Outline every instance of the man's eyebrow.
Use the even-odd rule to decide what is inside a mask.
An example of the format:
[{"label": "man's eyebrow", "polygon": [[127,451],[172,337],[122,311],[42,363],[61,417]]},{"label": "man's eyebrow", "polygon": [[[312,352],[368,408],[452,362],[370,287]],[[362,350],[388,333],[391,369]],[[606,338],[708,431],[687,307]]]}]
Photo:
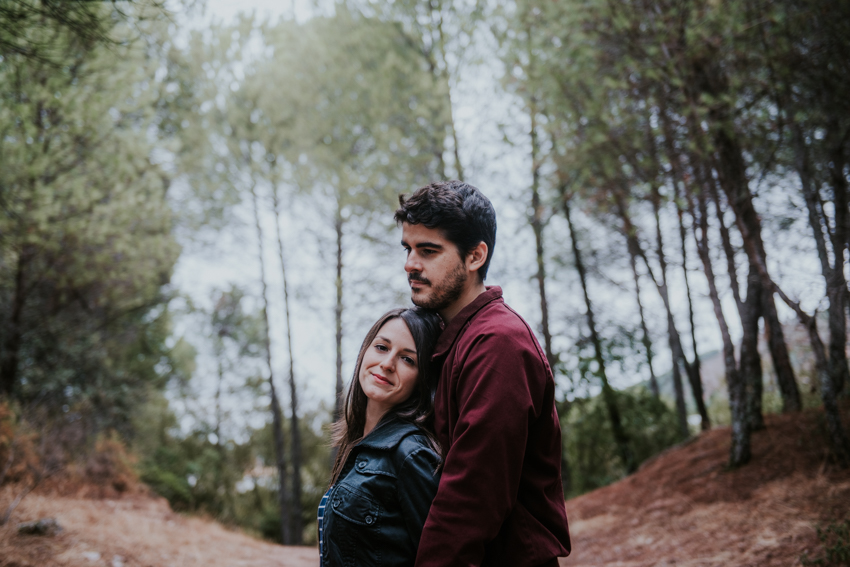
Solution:
[{"label": "man's eyebrow", "polygon": [[[427,248],[444,249],[444,246],[440,244],[431,242],[422,242],[415,245],[416,248]],[[409,248],[411,247],[404,239],[400,242],[403,247]]]}]

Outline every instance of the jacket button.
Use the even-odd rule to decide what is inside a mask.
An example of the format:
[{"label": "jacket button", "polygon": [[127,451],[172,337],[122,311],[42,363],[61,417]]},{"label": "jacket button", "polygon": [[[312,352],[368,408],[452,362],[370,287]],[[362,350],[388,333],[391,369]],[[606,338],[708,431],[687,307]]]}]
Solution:
[{"label": "jacket button", "polygon": [[359,469],[363,469],[366,465],[366,461],[360,461],[356,464]]},{"label": "jacket button", "polygon": [[338,508],[340,501],[338,500],[334,500],[333,505],[334,508]]},{"label": "jacket button", "polygon": [[372,521],[374,521],[372,516],[367,516],[365,519],[366,523],[370,525],[374,522]]}]

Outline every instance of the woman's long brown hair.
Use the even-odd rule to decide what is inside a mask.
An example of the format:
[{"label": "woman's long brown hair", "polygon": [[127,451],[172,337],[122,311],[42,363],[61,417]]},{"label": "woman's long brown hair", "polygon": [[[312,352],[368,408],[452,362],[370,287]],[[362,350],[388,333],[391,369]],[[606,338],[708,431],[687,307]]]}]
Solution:
[{"label": "woman's long brown hair", "polygon": [[332,443],[337,450],[331,478],[331,485],[336,483],[351,450],[363,437],[366,419],[367,398],[359,382],[359,376],[365,352],[371,345],[381,328],[390,320],[400,318],[405,322],[413,338],[417,355],[417,382],[413,392],[409,398],[395,407],[382,417],[381,421],[394,417],[413,423],[420,427],[429,440],[434,451],[441,454],[433,427],[433,402],[437,379],[437,370],[431,360],[441,327],[441,320],[436,313],[415,307],[393,309],[378,319],[367,334],[360,349],[351,381],[345,398],[342,417],[332,426]]}]

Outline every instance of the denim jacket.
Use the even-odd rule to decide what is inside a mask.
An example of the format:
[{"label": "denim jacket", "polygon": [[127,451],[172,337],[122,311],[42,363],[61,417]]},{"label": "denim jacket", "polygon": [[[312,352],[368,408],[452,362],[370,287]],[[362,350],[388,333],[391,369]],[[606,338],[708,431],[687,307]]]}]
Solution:
[{"label": "denim jacket", "polygon": [[331,490],[324,513],[322,567],[398,567],[414,565],[420,536],[439,482],[439,456],[431,449],[426,437],[416,425],[391,417],[381,423],[365,438],[352,448],[338,480]]}]

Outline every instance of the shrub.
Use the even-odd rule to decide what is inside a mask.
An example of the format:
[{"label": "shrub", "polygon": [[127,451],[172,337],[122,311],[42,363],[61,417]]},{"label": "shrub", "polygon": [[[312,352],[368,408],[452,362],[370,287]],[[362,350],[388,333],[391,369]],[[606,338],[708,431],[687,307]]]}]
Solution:
[{"label": "shrub", "polygon": [[805,552],[799,560],[804,567],[838,567],[850,565],[850,519],[843,522],[832,522],[825,528],[817,527],[817,535],[824,548],[822,556],[810,559]]},{"label": "shrub", "polygon": [[[567,497],[573,497],[611,483],[625,476],[611,429],[608,413],[600,395],[592,398],[578,399],[562,406],[561,419],[564,442],[565,490]],[[680,441],[675,412],[645,389],[641,388],[633,391],[615,391],[616,403],[636,461],[640,463]]]}]

